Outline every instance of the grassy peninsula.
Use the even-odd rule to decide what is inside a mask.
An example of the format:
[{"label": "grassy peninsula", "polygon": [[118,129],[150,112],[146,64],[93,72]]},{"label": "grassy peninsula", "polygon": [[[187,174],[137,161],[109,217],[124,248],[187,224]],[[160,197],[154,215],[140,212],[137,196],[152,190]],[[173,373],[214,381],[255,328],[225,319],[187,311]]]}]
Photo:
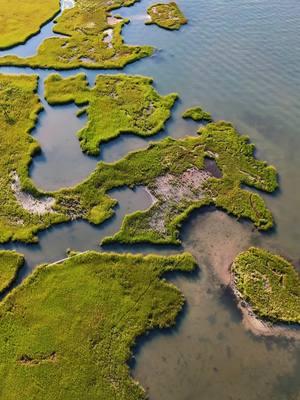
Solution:
[{"label": "grassy peninsula", "polygon": [[262,318],[270,320],[274,322],[300,323],[300,278],[299,274],[291,263],[279,256],[271,253],[266,250],[252,247],[248,250],[240,254],[235,260],[232,266],[232,274],[233,284],[239,298],[248,303],[255,314]]},{"label": "grassy peninsula", "polygon": [[0,75],[0,169],[1,173],[0,186],[0,242],[5,242],[11,240],[34,241],[36,232],[55,223],[65,221],[67,218],[54,212],[52,208],[54,199],[39,192],[33,185],[28,176],[28,167],[34,154],[39,150],[39,146],[30,134],[35,125],[39,113],[42,107],[36,92],[38,79],[36,76],[14,75]]},{"label": "grassy peninsula", "polygon": [[183,25],[187,23],[187,20],[184,15],[175,2],[168,3],[157,3],[152,5],[148,8],[147,12],[151,18],[151,20],[146,22],[146,24],[155,24],[165,29],[172,30],[178,30]]},{"label": "grassy peninsula", "polygon": [[[222,121],[208,124],[199,131],[199,137],[189,137],[179,140],[168,138],[158,143],[152,144],[148,149],[132,153],[123,160],[117,163],[104,166],[101,162],[92,177],[94,181],[101,182],[98,187],[103,187],[105,181],[103,177],[105,169],[109,175],[108,181],[112,183],[116,178],[111,171],[122,171],[121,183],[128,185],[145,185],[151,194],[154,201],[152,206],[144,211],[139,211],[125,217],[120,231],[112,237],[104,239],[103,243],[117,241],[126,243],[143,242],[148,241],[154,243],[179,243],[179,229],[183,220],[187,218],[191,211],[206,205],[213,205],[239,218],[246,218],[252,221],[258,229],[266,230],[273,226],[273,218],[259,194],[246,190],[242,185],[251,186],[267,192],[273,192],[277,186],[277,175],[275,169],[264,162],[256,160],[254,156],[254,146],[248,142],[248,137],[239,135],[230,123]],[[89,180],[84,184],[89,186],[93,182]]]},{"label": "grassy peninsula", "polygon": [[9,48],[19,44],[23,43],[32,36],[38,33],[42,25],[43,25],[53,18],[60,10],[60,0],[45,0],[42,2],[38,0],[21,0],[23,1],[13,0],[9,1],[5,0],[0,0],[0,7],[1,11],[0,16],[0,49]]},{"label": "grassy peninsula", "polygon": [[0,294],[8,288],[12,283],[14,281],[19,270],[24,264],[24,256],[14,251],[10,251],[2,250],[0,253]]},{"label": "grassy peninsula", "polygon": [[50,75],[45,82],[45,98],[51,105],[74,102],[78,105],[84,105],[83,111],[88,114],[88,124],[78,134],[82,150],[96,156],[99,152],[99,144],[106,142],[124,133],[130,133],[145,137],[153,135],[163,129],[165,121],[171,116],[170,111],[177,97],[177,93],[161,97],[153,88],[151,78],[137,76],[115,75],[98,75],[94,87],[90,88],[85,73],[64,79],[57,75]]},{"label": "grassy peninsula", "polygon": [[200,107],[194,107],[187,109],[182,115],[182,117],[185,119],[192,119],[195,121],[206,121],[211,122],[212,120],[211,114],[205,111]]},{"label": "grassy peninsula", "polygon": [[33,68],[41,68],[70,69],[83,67],[88,68],[122,68],[127,64],[152,54],[153,50],[150,46],[133,46],[124,44],[121,32],[123,25],[129,21],[112,17],[110,12],[117,8],[134,4],[135,0],[75,0],[75,6],[69,9],[65,9],[61,15],[57,18],[53,31],[64,36],[58,36],[45,39],[38,49],[37,54],[31,57],[23,58],[17,56],[11,55],[0,58],[0,65],[29,66]]},{"label": "grassy peninsula", "polygon": [[18,287],[9,294],[0,305],[0,397],[7,400],[20,399],[41,400],[95,400],[141,400],[146,398],[144,390],[131,378],[129,368],[127,364],[136,338],[153,328],[162,328],[172,326],[178,313],[183,306],[184,298],[177,288],[163,279],[163,274],[169,271],[192,271],[195,267],[195,260],[188,254],[165,257],[152,255],[144,256],[89,252],[78,254],[60,263],[41,266]]}]

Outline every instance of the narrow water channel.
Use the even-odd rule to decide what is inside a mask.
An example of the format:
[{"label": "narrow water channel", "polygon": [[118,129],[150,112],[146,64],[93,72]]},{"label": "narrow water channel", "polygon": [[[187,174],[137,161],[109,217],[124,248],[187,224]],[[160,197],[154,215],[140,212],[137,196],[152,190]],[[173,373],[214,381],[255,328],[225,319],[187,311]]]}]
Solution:
[{"label": "narrow water channel", "polygon": [[[274,195],[264,197],[276,220],[276,227],[272,232],[265,234],[257,233],[249,223],[239,222],[221,212],[210,209],[194,213],[184,225],[182,236],[184,249],[192,252],[199,262],[199,272],[188,277],[176,276],[173,280],[186,296],[187,305],[174,330],[150,334],[139,341],[132,364],[134,375],[149,392],[150,400],[300,400],[300,344],[292,340],[275,338],[259,338],[246,331],[232,296],[219,283],[217,271],[230,263],[237,253],[252,245],[263,246],[288,257],[300,270],[300,213],[300,158],[298,154],[300,145],[300,2],[296,0],[233,0],[229,2],[224,0],[181,0],[177,1],[190,22],[178,32],[168,32],[153,26],[144,26],[146,8],[154,1],[144,0],[131,7],[114,12],[132,20],[124,29],[125,42],[136,44],[150,44],[158,48],[153,57],[141,60],[126,67],[123,73],[153,76],[156,89],[163,94],[178,92],[180,97],[165,131],[150,140],[156,140],[168,135],[179,137],[196,133],[197,124],[182,120],[181,115],[185,108],[200,104],[216,118],[232,121],[241,131],[248,134],[257,147],[257,156],[276,166],[280,175],[280,190]],[[74,184],[85,178],[94,168],[98,160],[82,154],[75,133],[85,121],[77,118],[75,105],[51,107],[46,104],[33,135],[41,143],[42,154],[34,158],[30,172],[37,186],[49,190]],[[150,199],[144,189],[140,188],[134,192],[129,189],[114,192],[114,197],[119,200],[116,216],[99,228],[81,221],[54,227],[41,234],[39,245],[12,244],[0,247],[14,248],[26,255],[27,264],[19,281],[39,263],[53,261],[64,257],[67,247],[78,250],[99,249],[100,239],[117,231],[125,214],[149,206]],[[117,160],[132,150],[146,146],[149,141],[129,135],[125,135],[103,146],[100,158],[108,162]],[[31,56],[44,38],[52,36],[52,21],[38,35],[9,53]],[[173,247],[141,246],[109,246],[104,250],[169,253],[176,251]],[[4,67],[0,69],[1,73],[38,73],[40,77],[39,94],[43,98],[43,81],[51,71],[46,71]],[[80,72],[86,72],[91,85],[98,73],[114,73],[118,71],[87,71],[82,70],[62,72],[65,77]]]}]

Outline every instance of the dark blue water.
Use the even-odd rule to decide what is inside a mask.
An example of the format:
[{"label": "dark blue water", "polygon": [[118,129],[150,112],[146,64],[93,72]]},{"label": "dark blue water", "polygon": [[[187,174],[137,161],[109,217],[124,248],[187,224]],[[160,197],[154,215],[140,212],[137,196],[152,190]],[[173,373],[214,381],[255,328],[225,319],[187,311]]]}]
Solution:
[{"label": "dark blue water", "polygon": [[[231,296],[220,285],[217,273],[231,263],[236,254],[252,245],[264,246],[291,258],[296,266],[300,267],[300,212],[300,158],[298,154],[300,144],[300,0],[213,0],[209,1],[195,0],[177,1],[190,22],[178,32],[169,32],[154,26],[144,26],[145,10],[154,1],[144,0],[132,7],[115,11],[132,20],[124,29],[124,36],[127,43],[154,45],[157,49],[153,57],[139,61],[126,67],[123,73],[153,76],[155,86],[160,93],[178,92],[180,97],[166,131],[150,139],[157,140],[167,135],[178,137],[195,133],[197,125],[182,119],[181,114],[185,108],[199,104],[212,113],[214,118],[230,120],[257,145],[257,156],[276,166],[280,174],[280,190],[275,196],[264,196],[275,217],[277,227],[270,234],[261,234],[253,230],[251,224],[238,222],[219,211],[195,212],[185,224],[182,232],[183,248],[192,252],[199,262],[201,273],[188,279],[177,277],[175,281],[187,298],[187,307],[177,328],[173,331],[152,335],[139,343],[133,375],[148,389],[150,399],[173,400],[300,400],[300,344],[288,339],[259,338],[246,331]],[[87,176],[99,160],[82,154],[75,132],[83,126],[84,120],[76,118],[76,106],[46,107],[33,136],[41,143],[43,154],[34,158],[31,174],[38,187],[51,190],[75,184]],[[62,225],[51,229],[40,235],[40,244],[31,246],[10,245],[27,254],[26,274],[38,263],[52,261],[64,257],[67,248],[82,250],[99,248],[100,239],[117,231],[125,214],[149,206],[148,195],[141,188],[137,191],[126,190],[114,193],[120,204],[112,220],[99,227],[95,227],[83,222]],[[146,147],[149,141],[128,134],[102,146],[101,160],[115,161],[134,149]],[[32,55],[43,38],[52,36],[50,22],[35,39],[9,52],[21,55]],[[174,248],[161,248],[150,246],[111,246],[106,250],[145,252],[151,251],[174,252]],[[43,80],[51,71],[9,68],[0,68],[2,73],[38,73],[41,78],[39,92],[43,97]],[[99,71],[86,71],[91,85]],[[75,71],[69,71],[62,74],[69,77]]]}]

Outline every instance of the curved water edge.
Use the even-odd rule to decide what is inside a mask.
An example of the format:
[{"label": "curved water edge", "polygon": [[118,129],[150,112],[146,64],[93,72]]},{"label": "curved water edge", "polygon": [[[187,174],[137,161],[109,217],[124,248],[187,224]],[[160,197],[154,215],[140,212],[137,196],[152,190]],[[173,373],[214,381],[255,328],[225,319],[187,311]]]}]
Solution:
[{"label": "curved water edge", "polygon": [[195,212],[191,220],[186,222],[183,231],[184,250],[190,251],[199,263],[201,272],[198,278],[190,279],[175,278],[171,281],[182,290],[186,297],[188,306],[185,311],[184,318],[174,331],[167,331],[162,334],[154,333],[139,340],[134,365],[134,375],[149,390],[150,399],[158,398],[179,400],[183,398],[194,399],[199,398],[199,392],[206,399],[230,398],[235,399],[252,400],[260,398],[285,399],[298,398],[299,388],[298,372],[300,352],[299,342],[281,335],[268,337],[255,335],[242,324],[243,315],[237,306],[235,297],[226,285],[222,284],[222,276],[236,255],[261,239],[259,233],[253,231],[249,223],[239,223],[220,211],[211,210]]},{"label": "curved water edge", "polygon": [[[182,236],[184,249],[193,252],[199,263],[202,273],[193,279],[175,278],[174,282],[185,294],[188,306],[180,323],[174,331],[148,337],[138,351],[134,374],[144,387],[148,387],[150,399],[179,400],[198,400],[200,392],[204,399],[228,398],[247,400],[262,398],[298,400],[300,390],[297,370],[300,364],[299,345],[288,339],[255,337],[242,326],[241,317],[231,295],[221,286],[218,271],[231,263],[236,254],[252,245],[262,246],[291,258],[295,265],[299,267],[300,216],[298,210],[300,200],[299,167],[300,78],[298,67],[300,63],[299,25],[300,5],[297,0],[290,0],[284,4],[278,0],[249,2],[233,1],[228,12],[228,3],[218,0],[200,3],[195,0],[177,2],[190,22],[179,32],[167,32],[155,26],[144,26],[145,9],[154,1],[147,0],[114,12],[132,20],[124,27],[123,34],[127,43],[152,44],[158,49],[153,57],[129,65],[121,72],[152,76],[157,90],[162,94],[177,91],[181,96],[165,132],[149,140],[156,140],[168,134],[179,137],[196,131],[197,123],[181,120],[181,114],[187,108],[198,104],[213,114],[214,119],[229,119],[257,145],[257,156],[277,166],[280,176],[281,190],[276,195],[264,197],[275,216],[276,230],[265,236],[253,230],[251,224],[238,222],[221,212],[207,210],[193,213],[183,227]],[[54,187],[71,184],[91,170],[98,160],[82,155],[74,131],[83,121],[73,119],[74,106],[46,108],[41,115],[34,137],[41,142],[46,160],[35,156],[31,169],[34,180],[40,186],[47,178],[47,185]],[[15,244],[0,247],[15,248],[26,255],[27,263],[18,282],[38,264],[63,258],[68,247],[78,250],[99,249],[100,238],[116,232],[125,214],[148,204],[141,191],[137,196],[129,190],[122,193],[116,216],[98,228],[82,221],[61,225],[41,233],[39,244],[30,246]],[[131,150],[146,146],[147,140],[130,136],[123,136],[103,146],[101,157],[106,161],[114,161]],[[24,45],[10,51],[22,55],[31,55],[43,39],[53,35],[51,22]],[[52,71],[5,67],[0,69],[1,73],[19,73],[40,74],[39,95],[43,97],[43,81]],[[56,118],[70,121],[61,135],[58,130],[50,138],[45,123],[54,127]],[[110,246],[108,250],[147,252],[161,247],[142,246]],[[60,72],[64,77],[85,71],[92,86],[98,73],[120,73],[120,71],[88,71],[81,70]],[[59,146],[66,159],[58,160],[55,174],[49,173],[46,166],[54,165]],[[167,253],[177,250],[167,248],[160,251]],[[71,158],[74,151],[79,158]],[[72,145],[67,141],[72,136]],[[58,177],[59,170],[65,172]]]}]

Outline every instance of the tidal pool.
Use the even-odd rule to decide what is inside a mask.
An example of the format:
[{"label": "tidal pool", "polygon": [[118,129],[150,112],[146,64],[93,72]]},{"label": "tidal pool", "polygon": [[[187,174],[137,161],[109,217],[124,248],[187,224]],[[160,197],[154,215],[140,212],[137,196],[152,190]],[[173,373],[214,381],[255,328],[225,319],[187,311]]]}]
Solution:
[{"label": "tidal pool", "polygon": [[[225,1],[179,0],[178,4],[190,22],[178,32],[168,32],[157,27],[144,25],[146,10],[153,0],[144,0],[131,7],[117,10],[116,14],[131,18],[132,22],[124,28],[123,33],[126,42],[134,44],[150,44],[158,47],[155,55],[127,66],[123,72],[151,76],[158,91],[162,94],[178,91],[180,98],[165,132],[146,140],[127,135],[102,146],[101,158],[107,161],[115,161],[133,149],[145,147],[149,140],[156,140],[168,135],[178,138],[196,132],[197,124],[192,121],[185,121],[180,117],[185,108],[200,105],[212,114],[214,119],[231,120],[241,132],[248,134],[257,147],[257,155],[277,167],[280,175],[280,190],[274,195],[264,196],[269,207],[273,211],[276,223],[275,230],[265,234],[257,233],[250,224],[236,221],[221,212],[210,209],[192,214],[184,225],[182,236],[184,249],[192,252],[199,262],[199,274],[172,278],[186,296],[187,305],[174,330],[152,334],[139,340],[133,365],[133,374],[149,392],[150,400],[257,400],[300,400],[300,344],[290,339],[256,337],[245,330],[235,303],[230,293],[220,285],[218,276],[237,254],[251,245],[264,246],[291,259],[300,270],[300,179],[299,175],[300,165],[299,149],[300,145],[300,4],[298,0],[239,0]],[[41,143],[44,156],[34,157],[31,171],[35,182],[42,188],[55,188],[75,184],[88,175],[98,160],[82,154],[74,131],[82,126],[82,121],[75,118],[76,107],[47,106],[33,135]],[[142,188],[135,193],[128,189],[115,195],[120,201],[116,216],[102,226],[95,227],[83,222],[76,222],[55,227],[41,234],[39,244],[30,246],[14,244],[0,248],[14,248],[26,254],[27,264],[19,281],[38,263],[52,261],[64,257],[67,247],[82,250],[99,248],[100,239],[117,231],[123,217],[126,213],[149,206],[149,199]],[[42,29],[42,33],[10,53],[30,55],[44,38],[51,36],[51,23]],[[154,246],[119,246],[106,246],[104,250],[171,253],[177,249]],[[44,71],[6,67],[0,69],[1,73],[39,73],[41,77],[39,93],[43,95],[43,79],[52,71]],[[116,71],[85,71],[92,85],[97,73],[116,73]],[[69,77],[74,71],[61,73]]]}]

